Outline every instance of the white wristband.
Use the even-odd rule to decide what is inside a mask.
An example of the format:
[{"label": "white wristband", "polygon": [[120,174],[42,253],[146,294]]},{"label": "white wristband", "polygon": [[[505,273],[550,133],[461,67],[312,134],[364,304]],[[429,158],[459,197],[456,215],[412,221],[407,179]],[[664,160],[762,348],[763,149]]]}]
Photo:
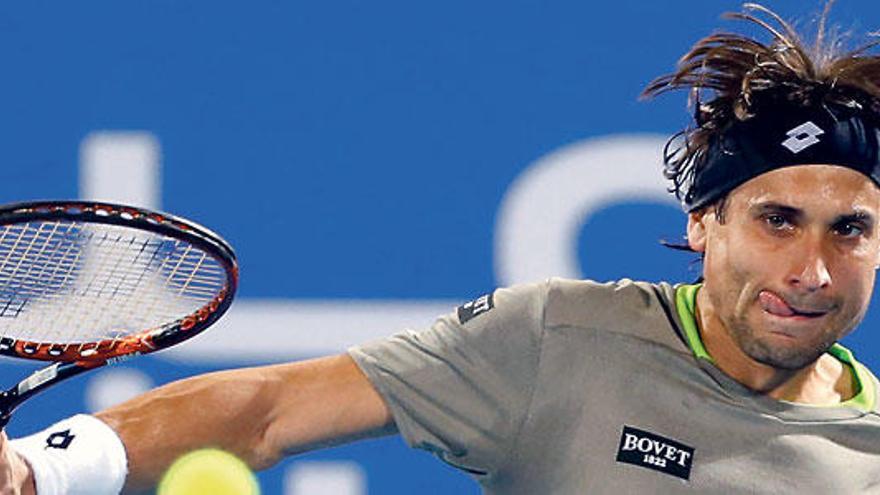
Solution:
[{"label": "white wristband", "polygon": [[116,495],[122,490],[127,472],[127,459],[123,443],[112,429],[94,416],[80,414],[61,421],[34,435],[11,441],[11,445],[30,465],[34,476],[37,495]]}]

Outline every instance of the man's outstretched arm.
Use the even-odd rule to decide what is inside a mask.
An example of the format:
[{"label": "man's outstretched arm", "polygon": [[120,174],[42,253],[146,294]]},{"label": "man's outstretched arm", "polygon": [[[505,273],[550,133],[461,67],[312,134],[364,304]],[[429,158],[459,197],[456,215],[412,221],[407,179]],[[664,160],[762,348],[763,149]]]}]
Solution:
[{"label": "man's outstretched arm", "polygon": [[[129,472],[125,486],[128,491],[152,487],[171,463],[186,452],[203,447],[217,447],[234,453],[257,470],[270,466],[286,455],[366,437],[392,433],[395,427],[387,406],[349,355],[341,355],[295,363],[224,371],[197,376],[160,387],[122,404],[96,414],[120,436],[128,456]],[[17,483],[26,484],[18,472]]]}]

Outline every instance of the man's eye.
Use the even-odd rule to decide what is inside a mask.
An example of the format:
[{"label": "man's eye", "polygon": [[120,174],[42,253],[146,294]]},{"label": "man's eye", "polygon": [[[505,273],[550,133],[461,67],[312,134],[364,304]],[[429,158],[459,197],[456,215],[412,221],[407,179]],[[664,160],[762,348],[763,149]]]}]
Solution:
[{"label": "man's eye", "polygon": [[776,214],[772,214],[765,217],[765,221],[767,225],[774,229],[783,229],[788,227],[791,225],[788,221],[784,216]]},{"label": "man's eye", "polygon": [[862,228],[857,225],[847,223],[835,227],[835,233],[840,236],[847,238],[851,238],[861,236],[864,231]]}]

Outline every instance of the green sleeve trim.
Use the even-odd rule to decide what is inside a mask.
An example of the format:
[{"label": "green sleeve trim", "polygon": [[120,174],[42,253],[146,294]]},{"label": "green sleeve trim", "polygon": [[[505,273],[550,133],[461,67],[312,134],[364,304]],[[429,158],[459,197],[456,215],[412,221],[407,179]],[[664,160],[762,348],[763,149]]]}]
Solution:
[{"label": "green sleeve trim", "polygon": [[[840,344],[836,342],[827,352],[844,364],[850,369],[859,392],[853,397],[839,404],[818,407],[852,407],[864,411],[874,411],[876,403],[876,397],[874,380],[870,371],[863,365],[856,361],[851,351]],[[682,285],[676,288],[676,308],[684,329],[685,336],[693,355],[699,359],[703,359],[715,364],[712,358],[705,349],[700,335],[695,316],[696,295],[702,284]]]}]

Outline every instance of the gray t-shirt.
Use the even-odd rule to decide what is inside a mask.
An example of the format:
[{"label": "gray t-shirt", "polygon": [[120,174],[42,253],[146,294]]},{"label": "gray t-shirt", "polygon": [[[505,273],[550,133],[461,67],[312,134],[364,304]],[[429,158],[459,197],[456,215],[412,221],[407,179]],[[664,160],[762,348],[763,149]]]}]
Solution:
[{"label": "gray t-shirt", "polygon": [[683,291],[664,283],[656,285],[625,280],[608,284],[553,279],[545,283],[498,290],[442,318],[424,332],[405,332],[384,340],[348,350],[385,400],[407,444],[431,451],[443,460],[472,474],[489,494],[678,493],[880,493],[880,422],[876,407],[876,379],[839,346],[834,354],[855,372],[861,390],[857,398],[839,406],[821,407],[778,401],[751,392],[719,371],[685,327],[693,324]]}]

